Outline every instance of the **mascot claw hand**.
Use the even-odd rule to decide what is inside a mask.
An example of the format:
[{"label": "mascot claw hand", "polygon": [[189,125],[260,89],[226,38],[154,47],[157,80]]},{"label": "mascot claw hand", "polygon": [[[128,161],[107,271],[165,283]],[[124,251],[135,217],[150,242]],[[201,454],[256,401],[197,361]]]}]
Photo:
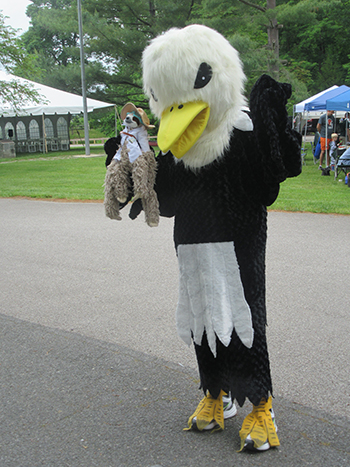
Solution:
[{"label": "mascot claw hand", "polygon": [[112,138],[106,142],[105,149],[107,156],[106,166],[108,165],[105,181],[105,197],[104,204],[107,217],[117,220],[122,220],[118,210],[129,201],[134,192],[133,202],[141,198],[147,224],[152,227],[157,226],[159,222],[159,204],[154,188],[156,173],[156,163],[154,154],[149,145],[147,129],[155,127],[149,124],[149,120],[143,109],[135,107],[132,103],[128,103],[123,108],[121,112],[125,129],[120,133],[119,138]]}]

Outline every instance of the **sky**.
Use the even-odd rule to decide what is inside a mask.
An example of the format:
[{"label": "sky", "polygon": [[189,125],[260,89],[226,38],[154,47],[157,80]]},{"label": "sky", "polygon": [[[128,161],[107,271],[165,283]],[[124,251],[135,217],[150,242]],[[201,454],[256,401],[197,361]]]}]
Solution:
[{"label": "sky", "polygon": [[31,2],[28,0],[1,0],[0,5],[0,10],[4,16],[10,17],[5,20],[5,24],[14,28],[15,29],[23,29],[18,33],[20,34],[24,32],[28,29],[29,25],[29,19],[25,13],[27,7]]}]

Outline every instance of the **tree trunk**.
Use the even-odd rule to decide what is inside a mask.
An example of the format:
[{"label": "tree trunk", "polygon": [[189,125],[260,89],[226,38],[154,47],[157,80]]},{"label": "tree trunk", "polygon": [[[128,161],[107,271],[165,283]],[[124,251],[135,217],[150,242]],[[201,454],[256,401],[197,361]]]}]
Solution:
[{"label": "tree trunk", "polygon": [[155,16],[155,7],[154,2],[153,0],[149,0],[149,11],[152,18],[156,17]]},{"label": "tree trunk", "polygon": [[[268,36],[268,48],[274,52],[274,59],[269,64],[269,70],[273,77],[278,80],[279,78],[279,29],[283,26],[278,24],[276,18],[272,18],[269,25],[267,26]],[[276,0],[267,0],[266,8],[257,5],[253,3],[248,0],[239,0],[240,2],[264,12],[270,9],[274,9],[276,6]]]},{"label": "tree trunk", "polygon": [[[272,18],[268,27],[268,48],[274,51],[275,59],[270,65],[270,71],[275,79],[279,79],[279,29],[280,27],[277,22],[277,18]],[[267,0],[267,10],[276,8],[276,0]]]}]

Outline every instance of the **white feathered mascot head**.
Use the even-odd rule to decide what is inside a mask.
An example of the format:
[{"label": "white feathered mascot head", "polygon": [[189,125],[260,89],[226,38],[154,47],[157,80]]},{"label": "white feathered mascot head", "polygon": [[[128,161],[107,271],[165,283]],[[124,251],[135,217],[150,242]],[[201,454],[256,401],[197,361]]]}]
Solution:
[{"label": "white feathered mascot head", "polygon": [[181,29],[172,29],[152,40],[149,46],[143,51],[143,79],[145,93],[149,96],[151,110],[161,120],[158,136],[158,145],[163,152],[171,151],[175,157],[182,160],[186,166],[193,168],[201,167],[210,163],[221,155],[228,144],[232,128],[251,125],[250,119],[240,110],[245,103],[243,93],[245,77],[238,53],[221,34],[203,25],[191,25]]}]

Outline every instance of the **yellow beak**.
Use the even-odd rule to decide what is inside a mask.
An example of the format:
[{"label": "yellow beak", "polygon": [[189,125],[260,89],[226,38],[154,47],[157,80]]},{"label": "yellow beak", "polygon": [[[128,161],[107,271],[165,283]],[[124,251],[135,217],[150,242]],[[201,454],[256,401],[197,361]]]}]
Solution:
[{"label": "yellow beak", "polygon": [[190,102],[183,104],[171,106],[165,110],[162,114],[160,125],[157,138],[159,147],[164,153],[170,150],[175,157],[180,158],[192,147],[202,134],[208,122],[210,111],[208,104],[199,100],[198,102]]}]

